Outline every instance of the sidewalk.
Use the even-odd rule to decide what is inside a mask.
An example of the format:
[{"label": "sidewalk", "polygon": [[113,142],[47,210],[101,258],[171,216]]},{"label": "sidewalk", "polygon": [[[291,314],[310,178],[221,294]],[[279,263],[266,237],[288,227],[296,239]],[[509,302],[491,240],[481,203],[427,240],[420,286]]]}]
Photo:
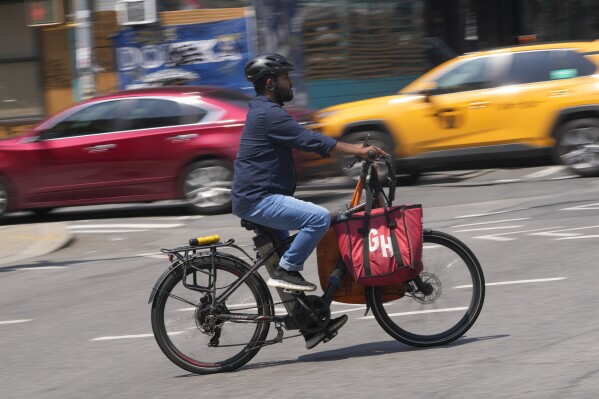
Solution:
[{"label": "sidewalk", "polygon": [[0,266],[16,263],[31,258],[45,255],[55,251],[68,244],[72,237],[65,224],[61,222],[7,226],[0,226]]}]

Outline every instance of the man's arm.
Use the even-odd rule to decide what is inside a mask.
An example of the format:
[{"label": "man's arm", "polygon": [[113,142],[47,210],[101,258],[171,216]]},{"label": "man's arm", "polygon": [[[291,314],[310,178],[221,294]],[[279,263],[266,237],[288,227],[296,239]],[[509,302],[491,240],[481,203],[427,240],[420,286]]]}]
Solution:
[{"label": "man's arm", "polygon": [[377,146],[373,146],[363,147],[362,144],[357,143],[355,144],[351,144],[338,141],[335,146],[331,149],[330,154],[335,156],[342,155],[356,155],[361,157],[365,159],[370,159],[368,155],[368,151],[373,151],[379,155],[390,156],[386,152]]}]

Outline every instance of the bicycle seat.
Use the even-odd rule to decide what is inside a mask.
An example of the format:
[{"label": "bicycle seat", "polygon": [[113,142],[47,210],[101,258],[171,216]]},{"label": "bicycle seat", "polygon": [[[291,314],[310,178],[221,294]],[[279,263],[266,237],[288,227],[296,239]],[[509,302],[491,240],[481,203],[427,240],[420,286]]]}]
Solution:
[{"label": "bicycle seat", "polygon": [[241,227],[246,228],[244,229],[249,230],[251,231],[259,229],[262,230],[270,230],[268,227],[257,224],[244,219],[241,219]]}]

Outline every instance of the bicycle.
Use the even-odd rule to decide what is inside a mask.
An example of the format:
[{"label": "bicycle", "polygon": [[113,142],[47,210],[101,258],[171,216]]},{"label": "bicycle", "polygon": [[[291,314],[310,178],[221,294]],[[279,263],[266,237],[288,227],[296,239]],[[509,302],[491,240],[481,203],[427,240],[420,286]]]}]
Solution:
[{"label": "bicycle", "polygon": [[[248,363],[262,347],[280,343],[285,339],[320,331],[327,326],[331,316],[330,306],[341,276],[346,272],[343,262],[338,263],[322,296],[290,291],[276,288],[281,301],[274,304],[269,288],[258,271],[264,265],[270,275],[293,236],[279,243],[271,229],[243,220],[241,226],[256,233],[253,238],[256,254],[255,260],[232,239],[222,242],[217,235],[188,240],[189,245],[171,249],[162,249],[172,263],[157,281],[150,295],[152,328],[159,347],[173,363],[192,373],[203,374],[232,371]],[[447,344],[459,338],[471,328],[481,311],[485,293],[485,285],[482,269],[475,255],[463,242],[448,234],[424,228],[423,271],[416,278],[405,283],[405,291],[399,299],[383,296],[383,287],[365,287],[366,315],[371,308],[375,319],[388,334],[402,343],[417,347],[427,347]],[[340,213],[342,218],[365,208],[364,203]],[[253,264],[248,263],[239,257],[224,251],[234,249],[244,254]],[[277,333],[274,338],[267,339],[270,327],[274,323]],[[299,330],[300,334],[284,337],[284,330]],[[366,173],[370,161],[364,160],[362,174]],[[392,180],[394,172],[389,162],[388,172]],[[325,338],[325,343],[335,336],[337,332]],[[181,302],[190,306],[182,308]],[[284,309],[274,307],[282,304]]]}]

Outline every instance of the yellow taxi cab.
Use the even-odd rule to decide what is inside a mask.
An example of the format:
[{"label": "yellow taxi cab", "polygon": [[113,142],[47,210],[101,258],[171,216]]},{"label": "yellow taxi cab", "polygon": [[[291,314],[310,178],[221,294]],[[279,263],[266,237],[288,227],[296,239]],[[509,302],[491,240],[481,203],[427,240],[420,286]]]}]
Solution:
[{"label": "yellow taxi cab", "polygon": [[407,173],[414,181],[421,171],[484,165],[491,161],[551,156],[582,176],[599,176],[599,40],[590,42],[575,42],[532,45],[498,49],[468,54],[455,58],[431,70],[394,95],[347,103],[326,108],[314,114],[311,128],[329,136],[348,142],[360,142],[369,133],[371,142],[380,145],[393,155],[397,168]]}]

